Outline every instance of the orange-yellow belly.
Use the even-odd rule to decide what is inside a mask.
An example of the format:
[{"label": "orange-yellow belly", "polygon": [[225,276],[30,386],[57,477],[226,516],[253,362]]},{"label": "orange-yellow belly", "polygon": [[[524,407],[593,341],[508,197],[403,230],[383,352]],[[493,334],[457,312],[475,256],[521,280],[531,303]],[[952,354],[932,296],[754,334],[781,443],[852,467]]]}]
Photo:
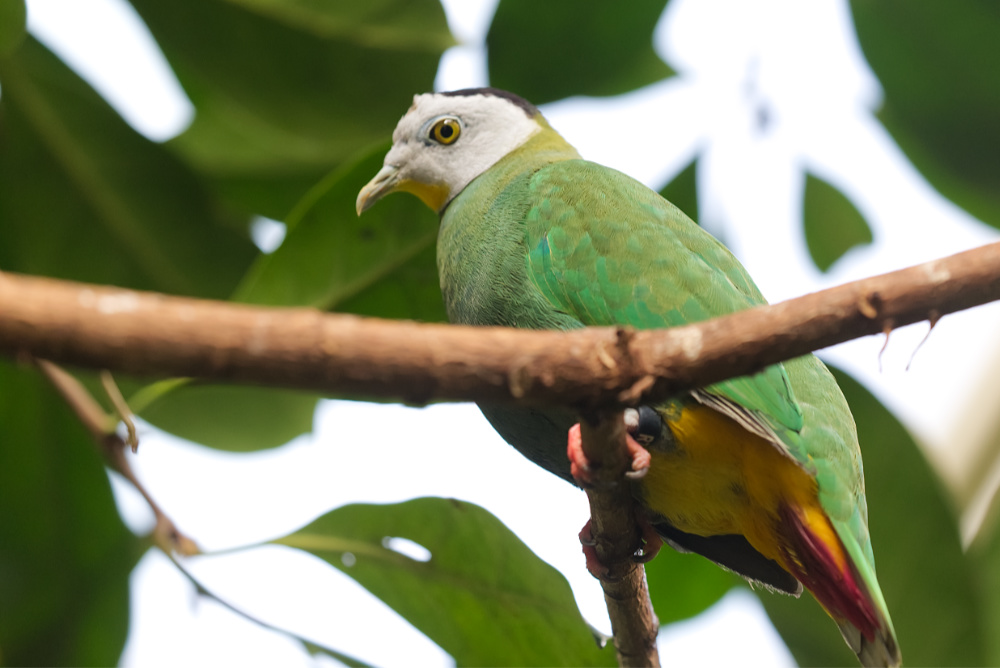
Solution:
[{"label": "orange-yellow belly", "polygon": [[759,553],[785,566],[787,545],[780,535],[780,511],[783,506],[796,510],[814,533],[837,553],[835,559],[843,564],[843,553],[832,527],[819,505],[815,479],[774,445],[747,431],[731,419],[708,407],[692,404],[667,417],[677,446],[664,450],[651,449],[652,463],[641,487],[646,505],[680,530],[697,535],[742,534]]}]

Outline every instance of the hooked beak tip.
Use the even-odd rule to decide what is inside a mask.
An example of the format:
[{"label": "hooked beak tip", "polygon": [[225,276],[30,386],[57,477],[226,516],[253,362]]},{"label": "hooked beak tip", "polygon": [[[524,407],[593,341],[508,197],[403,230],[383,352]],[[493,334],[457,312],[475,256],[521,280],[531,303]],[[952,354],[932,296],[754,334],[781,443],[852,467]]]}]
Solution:
[{"label": "hooked beak tip", "polygon": [[398,182],[398,167],[391,165],[385,165],[359,192],[356,202],[356,211],[359,216],[374,205],[381,197],[395,190]]}]

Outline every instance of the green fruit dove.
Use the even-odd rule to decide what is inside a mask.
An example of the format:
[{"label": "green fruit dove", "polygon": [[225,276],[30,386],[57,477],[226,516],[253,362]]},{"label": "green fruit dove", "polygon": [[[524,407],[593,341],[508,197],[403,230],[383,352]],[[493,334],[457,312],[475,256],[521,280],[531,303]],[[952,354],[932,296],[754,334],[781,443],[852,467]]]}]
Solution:
[{"label": "green fruit dove", "polygon": [[[620,172],[585,160],[549,125],[534,105],[511,93],[489,88],[418,95],[397,126],[384,166],[357,196],[358,214],[392,191],[410,191],[441,215],[437,252],[441,287],[450,320],[458,324],[566,330],[588,326],[626,325],[640,329],[669,327],[708,319],[766,303],[750,276],[727,249],[657,193]],[[633,489],[646,523],[672,547],[700,554],[754,582],[794,596],[809,588],[840,628],[845,639],[865,666],[898,666],[902,657],[877,579],[868,526],[861,458],[854,421],[836,381],[817,357],[809,355],[625,413],[627,440],[633,456]],[[579,447],[579,431],[573,412],[481,404],[492,426],[527,458],[571,482],[586,480],[586,461]]]}]

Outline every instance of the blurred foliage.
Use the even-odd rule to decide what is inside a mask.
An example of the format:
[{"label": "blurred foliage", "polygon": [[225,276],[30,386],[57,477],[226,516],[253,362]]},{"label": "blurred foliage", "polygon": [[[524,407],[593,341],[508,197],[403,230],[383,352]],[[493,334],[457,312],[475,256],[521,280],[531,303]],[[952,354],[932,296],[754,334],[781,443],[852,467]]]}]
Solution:
[{"label": "blurred foliage", "polygon": [[26,8],[24,0],[9,0],[0,4],[0,57],[5,56],[19,46],[26,34]]},{"label": "blurred foliage", "polygon": [[898,0],[851,0],[850,5],[862,50],[886,93],[878,117],[915,166],[943,195],[985,222],[1000,228],[1000,150],[1000,125],[996,122],[1000,106],[1000,4],[990,0],[956,0],[949,2]]},{"label": "blurred foliage", "polygon": [[825,272],[850,249],[871,243],[873,239],[872,231],[861,214],[845,196],[833,186],[820,178],[807,173],[804,191],[803,219],[806,243],[810,254],[814,262],[821,271]]},{"label": "blurred foliage", "polygon": [[60,396],[33,370],[0,358],[0,553],[0,660],[6,665],[115,665],[124,645],[129,625],[129,576],[142,551],[141,542],[128,531],[119,517],[97,445]]},{"label": "blurred foliage", "polygon": [[[25,32],[24,0],[0,1],[0,269],[172,293],[431,321],[444,320],[434,257],[436,218],[413,198],[394,195],[360,219],[353,212],[357,190],[378,170],[393,128],[414,94],[431,89],[442,51],[454,43],[437,0],[372,0],[362,3],[309,0],[132,0],[197,111],[191,127],[164,145],[134,132],[88,84]],[[128,576],[143,544],[121,525],[94,443],[34,370],[0,363],[0,663],[111,665],[122,650],[128,623]],[[486,511],[465,503],[426,499],[393,506],[350,506],[333,511],[283,541],[310,550],[353,577],[464,663],[608,665],[611,651],[598,652],[563,580]],[[852,0],[851,5],[862,49],[886,91],[879,119],[934,187],[972,213],[1000,226],[997,110],[1000,105],[1000,11],[985,0],[954,1]],[[936,477],[899,423],[863,388],[840,374],[861,434],[879,573],[909,665],[1000,664],[1000,538],[992,531],[963,554],[955,516]],[[631,3],[501,0],[486,40],[491,81],[539,103],[580,95],[616,95],[675,75],[653,50],[652,35],[667,0]],[[142,417],[177,435],[232,452],[273,447],[310,430],[317,396],[265,388],[215,386],[178,380],[120,379]],[[700,613],[742,582],[701,558],[668,550],[647,566],[651,595],[662,623],[671,623]],[[802,205],[806,242],[817,267],[825,271],[851,248],[872,241],[872,231],[856,208],[832,185],[807,174]],[[816,602],[763,593],[763,603],[799,662],[810,665],[854,665],[856,661]],[[697,156],[661,192],[697,221]],[[273,254],[258,253],[249,241],[248,226],[255,215],[284,221],[288,234]],[[430,562],[415,561],[385,546],[386,536],[410,538],[432,552]]]},{"label": "blurred foliage", "polygon": [[584,9],[576,0],[503,0],[498,7],[487,36],[489,74],[491,85],[516,92],[534,103],[539,104],[576,95],[617,95],[672,76],[674,72],[653,50],[653,30],[668,0],[634,0],[626,6],[609,2],[589,2]]},{"label": "blurred foliage", "polygon": [[193,170],[161,146],[139,135],[86,83],[30,36],[0,63],[0,82],[3,94],[0,104],[0,187],[4,193],[0,203],[0,267],[7,270],[188,295],[221,298],[228,296],[253,257],[253,248],[247,236],[233,230],[223,209]]},{"label": "blurred foliage", "polygon": [[[331,174],[312,189],[288,216],[286,237],[280,247],[271,254],[260,256],[234,296],[241,301],[271,305],[307,305],[322,309],[378,315],[395,308],[397,317],[425,320],[445,320],[433,253],[428,257],[424,251],[432,250],[437,236],[437,216],[413,196],[391,196],[360,218],[355,211],[356,194],[380,168],[389,145],[381,141],[376,147],[365,152],[362,158]],[[402,302],[411,310],[401,313],[391,301],[393,296],[376,292],[374,288],[384,284],[407,291]],[[428,271],[414,274],[413,261],[416,257]],[[354,308],[343,308],[349,301]],[[408,272],[403,282],[397,279]]]},{"label": "blurred foliage", "polygon": [[251,211],[280,221],[315,182],[361,149],[386,138],[415,93],[431,88],[442,51],[453,43],[437,0],[381,0],[362,3],[258,0],[171,0],[135,0],[131,1],[159,43],[196,110],[195,120],[187,131],[171,142],[227,199]]},{"label": "blurred foliage", "polygon": [[700,556],[692,553],[681,553],[665,546],[654,560],[648,562],[645,568],[651,602],[662,625],[691,618],[718,602],[731,588],[745,584],[742,578],[729,571],[724,570]]},{"label": "blurred foliage", "polygon": [[676,206],[695,222],[699,222],[698,212],[697,185],[697,170],[698,160],[696,158],[678,173],[659,191],[661,195]]},{"label": "blurred foliage", "polygon": [[[335,509],[296,532],[273,542],[307,550],[350,576],[446,650],[460,666],[505,666],[528,665],[577,666],[616,666],[613,648],[598,650],[595,640],[577,609],[571,589],[561,574],[536,556],[498,520],[479,506],[452,499],[424,498],[393,505],[351,505]],[[427,561],[393,550],[392,538],[410,540],[430,552]]]},{"label": "blurred foliage", "polygon": [[277,447],[312,429],[314,412],[319,397],[305,392],[269,388],[192,383],[169,393],[149,405],[142,413],[143,418],[160,428],[182,438],[232,452],[245,452]]}]

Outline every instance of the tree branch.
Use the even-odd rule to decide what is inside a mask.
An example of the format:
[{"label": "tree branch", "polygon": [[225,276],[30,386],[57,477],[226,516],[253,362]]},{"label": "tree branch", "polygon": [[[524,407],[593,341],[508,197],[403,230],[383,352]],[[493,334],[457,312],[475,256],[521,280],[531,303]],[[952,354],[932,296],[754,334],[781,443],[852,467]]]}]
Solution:
[{"label": "tree branch", "polygon": [[182,376],[222,382],[247,383],[398,399],[417,404],[435,400],[466,400],[576,406],[584,410],[656,400],[690,388],[757,371],[767,365],[843,341],[943,315],[1000,298],[1000,242],[935,261],[790,300],[683,327],[638,332],[623,328],[594,328],[569,332],[533,331],[394,322],[324,313],[308,309],[262,308],[0,273],[0,352],[149,376]]},{"label": "tree branch", "polygon": [[580,423],[584,450],[593,484],[587,491],[591,509],[591,530],[598,558],[607,569],[607,574],[601,580],[611,624],[619,665],[656,668],[660,665],[656,642],[659,625],[650,601],[643,566],[635,561],[633,557],[640,543],[633,498],[624,474],[631,469],[631,459],[627,450],[623,417],[620,411],[585,414]]}]

